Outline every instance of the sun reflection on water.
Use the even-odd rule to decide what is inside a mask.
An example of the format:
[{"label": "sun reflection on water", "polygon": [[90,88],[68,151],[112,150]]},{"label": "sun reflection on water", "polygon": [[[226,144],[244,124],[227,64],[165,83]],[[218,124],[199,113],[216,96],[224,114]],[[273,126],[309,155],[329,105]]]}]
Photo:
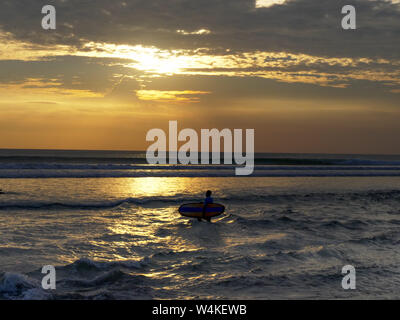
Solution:
[{"label": "sun reflection on water", "polygon": [[[124,198],[128,199],[113,209],[112,213],[108,212],[95,218],[96,224],[103,226],[103,234],[90,241],[90,245],[101,248],[107,248],[106,252],[102,251],[101,255],[92,258],[106,260],[122,260],[141,259],[159,253],[163,254],[171,252],[176,253],[199,251],[210,245],[209,239],[203,239],[204,235],[200,229],[193,233],[192,226],[193,221],[181,218],[177,210],[181,200],[193,197],[202,196],[202,192],[205,187],[204,179],[174,178],[146,177],[148,178],[138,178],[120,179],[114,184],[112,189],[103,189],[102,191],[105,195],[120,199]],[[213,230],[213,237],[214,241],[220,241],[217,230]]]},{"label": "sun reflection on water", "polygon": [[156,195],[165,197],[170,196],[188,191],[191,185],[189,180],[187,179],[169,177],[167,178],[147,177],[145,178],[140,178],[130,179],[127,184],[126,188],[129,188],[134,194],[138,194],[140,196],[152,196]]}]

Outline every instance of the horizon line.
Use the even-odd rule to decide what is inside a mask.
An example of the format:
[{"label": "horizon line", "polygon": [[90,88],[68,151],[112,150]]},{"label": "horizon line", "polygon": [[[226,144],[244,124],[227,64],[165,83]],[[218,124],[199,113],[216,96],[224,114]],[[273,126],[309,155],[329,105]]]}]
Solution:
[{"label": "horizon line", "polygon": [[[10,151],[67,151],[86,152],[90,151],[97,152],[141,152],[145,153],[147,150],[130,150],[124,149],[126,150],[106,149],[65,149],[53,148],[49,149],[43,148],[0,148],[0,152],[5,150]],[[268,154],[293,154],[316,155],[352,155],[373,156],[400,156],[400,154],[392,153],[340,153],[318,152],[279,152],[259,151],[255,151],[255,154],[259,154],[263,153]],[[178,151],[170,151],[173,152],[180,152]],[[169,150],[164,152],[170,152]],[[222,150],[221,153],[225,153]],[[194,152],[199,152],[198,150]]]}]

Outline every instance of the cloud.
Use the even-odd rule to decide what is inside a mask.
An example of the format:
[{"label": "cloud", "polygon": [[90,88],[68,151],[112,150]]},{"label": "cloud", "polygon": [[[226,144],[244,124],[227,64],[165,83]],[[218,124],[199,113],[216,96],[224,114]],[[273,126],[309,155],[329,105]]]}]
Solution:
[{"label": "cloud", "polygon": [[94,91],[81,88],[77,89],[69,89],[62,83],[55,81],[57,80],[49,81],[45,79],[37,78],[28,78],[22,83],[13,83],[5,85],[0,85],[0,92],[9,94],[13,92],[17,93],[34,94],[35,92],[41,95],[67,95],[77,97],[86,98],[90,98],[103,97],[103,95]]},{"label": "cloud", "polygon": [[[357,83],[372,83],[396,93],[400,84],[400,41],[393,41],[400,33],[400,5],[386,0],[354,0],[353,4],[357,9],[358,30],[349,32],[340,29],[341,6],[348,3],[343,0],[298,0],[276,1],[214,0],[153,0],[97,1],[55,0],[58,26],[56,31],[45,31],[40,28],[41,8],[45,1],[33,0],[15,1],[1,1],[0,9],[0,65],[4,71],[0,81],[13,85],[36,78],[45,88],[52,84],[53,90],[81,90],[103,95],[131,93],[135,90],[147,90],[148,81],[157,77],[184,75],[193,76],[248,78],[259,78],[288,83],[301,83],[342,88],[350,87]],[[193,101],[193,97],[184,98],[176,94],[175,99]],[[28,85],[20,88],[34,89]],[[128,91],[127,82],[132,87]]]},{"label": "cloud", "polygon": [[59,104],[58,102],[50,101],[29,101],[25,103],[32,104],[47,105],[55,105]]},{"label": "cloud", "polygon": [[126,61],[122,59],[117,59],[97,58],[73,56],[46,56],[41,59],[32,61],[8,60],[0,60],[0,87],[2,94],[14,92],[21,94],[34,92],[67,94],[77,96],[105,97],[118,91],[118,87],[123,87],[129,83],[129,90],[133,90],[139,88],[138,80],[140,77],[141,72],[130,68],[125,68],[120,65]]},{"label": "cloud", "polygon": [[285,0],[256,0],[256,8],[270,7],[271,6],[278,4],[283,4],[287,1]]},{"label": "cloud", "polygon": [[190,31],[181,30],[177,30],[177,33],[185,35],[199,35],[210,34],[211,32],[210,30],[204,29],[200,29],[200,30],[189,32]]},{"label": "cloud", "polygon": [[[347,32],[341,29],[341,7],[349,3],[344,0],[289,0],[280,5],[256,8],[256,0],[117,0],[112,2],[105,0],[89,0],[84,2],[76,0],[53,0],[57,10],[58,25],[56,31],[46,31],[41,29],[40,22],[41,17],[40,10],[45,1],[35,0],[21,0],[17,1],[2,1],[0,5],[0,25],[3,30],[11,33],[18,39],[44,45],[53,44],[75,46],[81,46],[89,42],[101,42],[118,44],[152,46],[162,49],[186,49],[209,48],[216,51],[229,49],[234,52],[251,51],[281,51],[322,56],[377,57],[399,57],[400,43],[392,40],[397,38],[400,31],[400,15],[399,4],[383,0],[353,0],[352,4],[357,8],[358,28],[356,32]],[[198,34],[198,30],[211,30],[209,33]],[[180,34],[176,30],[185,30]]]},{"label": "cloud", "polygon": [[[68,75],[63,78],[73,89],[85,86],[83,78],[90,82],[99,84],[99,75],[108,77],[99,88],[98,84],[95,91],[105,91],[105,86],[110,86],[124,75],[133,77],[140,81],[165,75],[196,75],[242,77],[257,77],[275,80],[288,83],[309,83],[322,86],[347,87],[354,80],[379,82],[389,85],[400,86],[400,60],[379,58],[324,57],[284,52],[273,52],[255,51],[237,53],[228,51],[223,54],[216,54],[211,50],[204,49],[190,50],[169,50],[152,47],[121,45],[89,42],[79,49],[70,50],[58,45],[51,46],[46,50],[41,46],[31,52],[24,50],[26,43],[13,43],[13,49],[20,48],[13,53],[25,61],[33,61],[37,66],[42,59],[43,66],[52,66],[52,70],[62,69]],[[58,78],[55,72],[47,78]],[[58,63],[64,63],[66,67],[55,66]],[[79,67],[74,75],[70,71]],[[7,79],[13,79],[13,77],[7,75]],[[38,75],[29,75],[29,77],[38,77]],[[62,56],[69,53],[71,57]],[[12,64],[6,63],[6,68]],[[87,70],[84,74],[81,70]]]},{"label": "cloud", "polygon": [[183,102],[188,103],[195,103],[199,102],[199,95],[210,94],[212,92],[200,91],[192,91],[188,90],[178,91],[156,90],[137,90],[136,93],[140,100],[154,101],[163,102],[172,102],[179,103]]}]

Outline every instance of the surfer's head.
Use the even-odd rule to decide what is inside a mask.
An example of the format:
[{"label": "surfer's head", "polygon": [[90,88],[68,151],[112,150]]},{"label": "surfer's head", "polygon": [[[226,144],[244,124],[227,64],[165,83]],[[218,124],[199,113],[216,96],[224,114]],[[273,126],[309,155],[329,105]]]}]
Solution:
[{"label": "surfer's head", "polygon": [[209,189],[206,193],[206,197],[210,197],[212,193]]}]

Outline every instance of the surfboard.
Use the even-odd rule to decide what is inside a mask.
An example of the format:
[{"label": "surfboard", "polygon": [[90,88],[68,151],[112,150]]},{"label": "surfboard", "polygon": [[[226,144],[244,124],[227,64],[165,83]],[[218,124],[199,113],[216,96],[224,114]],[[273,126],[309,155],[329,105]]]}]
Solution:
[{"label": "surfboard", "polygon": [[188,204],[184,204],[180,206],[178,211],[182,216],[196,218],[204,218],[202,217],[209,218],[214,217],[220,215],[225,211],[225,207],[223,205],[214,203],[212,204],[208,204],[206,210],[204,217],[203,215],[204,203],[190,203]]}]

